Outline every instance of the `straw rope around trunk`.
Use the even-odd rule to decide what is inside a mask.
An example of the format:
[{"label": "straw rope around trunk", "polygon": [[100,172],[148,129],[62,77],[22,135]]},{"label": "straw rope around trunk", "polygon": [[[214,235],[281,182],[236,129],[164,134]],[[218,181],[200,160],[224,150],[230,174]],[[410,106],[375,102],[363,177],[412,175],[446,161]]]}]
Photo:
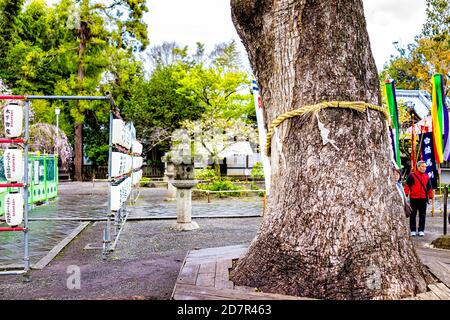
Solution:
[{"label": "straw rope around trunk", "polygon": [[351,102],[345,101],[333,101],[331,102],[323,102],[318,104],[305,106],[285,113],[279,116],[270,124],[268,132],[266,136],[266,152],[269,157],[271,152],[271,143],[272,137],[274,133],[275,128],[279,126],[283,122],[288,119],[308,113],[319,111],[328,108],[333,108],[352,109],[360,112],[364,112],[368,109],[376,110],[382,112],[388,121],[390,121],[390,116],[387,108],[372,104],[360,101]]}]

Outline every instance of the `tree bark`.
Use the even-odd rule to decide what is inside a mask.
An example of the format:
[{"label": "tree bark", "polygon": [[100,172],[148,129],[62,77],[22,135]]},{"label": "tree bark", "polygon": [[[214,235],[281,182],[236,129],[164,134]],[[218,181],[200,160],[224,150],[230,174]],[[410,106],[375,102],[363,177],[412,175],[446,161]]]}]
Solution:
[{"label": "tree bark", "polygon": [[[391,150],[386,121],[380,112],[371,110],[361,113],[347,109],[326,109],[317,113],[285,120],[278,128],[278,136],[272,139],[271,170],[271,191],[264,220],[246,255],[240,259],[231,276],[235,284],[257,287],[263,291],[326,299],[395,299],[425,291],[428,274],[418,258],[410,238],[399,195],[395,187],[391,164]],[[247,51],[264,100],[266,125],[283,113],[304,106],[324,101],[363,101],[379,105],[381,101],[378,75],[371,51],[361,0],[231,0],[233,21]],[[330,132],[329,138],[334,140],[338,150],[330,143],[323,145],[316,115]]]},{"label": "tree bark", "polygon": [[[86,50],[87,42],[90,37],[90,32],[87,21],[81,21],[78,30],[77,35],[80,41],[78,51],[78,60],[77,64],[78,70],[78,79],[79,89],[80,93],[83,89],[84,73],[84,55]],[[77,181],[82,181],[83,154],[83,123],[75,123],[75,148],[74,165],[75,169],[74,180]],[[77,108],[77,112],[84,115],[84,111],[81,111],[79,105],[79,101],[76,102]],[[83,7],[88,6],[89,1],[83,1]],[[83,15],[87,14],[84,11],[82,14]]]},{"label": "tree bark", "polygon": [[82,181],[82,177],[83,155],[83,125],[81,124],[76,124],[75,127],[75,135],[74,166],[75,170],[74,179],[76,181]]}]

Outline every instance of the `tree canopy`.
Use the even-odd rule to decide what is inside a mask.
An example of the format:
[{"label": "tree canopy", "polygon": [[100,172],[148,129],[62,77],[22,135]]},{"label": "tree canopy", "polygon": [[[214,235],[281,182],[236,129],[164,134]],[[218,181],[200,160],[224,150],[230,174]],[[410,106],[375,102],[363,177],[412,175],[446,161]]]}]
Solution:
[{"label": "tree canopy", "polygon": [[[249,76],[242,68],[235,42],[218,44],[212,52],[207,53],[204,45],[198,43],[193,54],[188,53],[189,48],[176,43],[164,43],[149,49],[149,67],[137,53],[143,52],[149,44],[147,27],[142,18],[144,13],[148,11],[144,0],[132,1],[116,1],[60,0],[51,7],[43,0],[20,1],[0,0],[0,78],[11,93],[31,95],[103,95],[107,92],[111,92],[126,121],[133,121],[146,152],[157,146],[167,148],[171,133],[182,126],[182,121],[208,118],[214,113],[228,119],[240,118],[246,121],[254,121],[255,117],[251,97],[248,90]],[[97,101],[52,101],[40,100],[32,102],[32,123],[56,123],[55,108],[60,108],[59,127],[64,131],[72,145],[77,141],[74,127],[82,124],[84,152],[97,165],[106,165],[108,140],[107,129],[109,104]]]}]

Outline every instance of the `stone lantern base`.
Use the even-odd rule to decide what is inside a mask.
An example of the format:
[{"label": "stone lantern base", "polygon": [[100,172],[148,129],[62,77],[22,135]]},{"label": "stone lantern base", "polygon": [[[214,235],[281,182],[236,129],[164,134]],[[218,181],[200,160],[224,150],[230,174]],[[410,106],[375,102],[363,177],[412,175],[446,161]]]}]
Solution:
[{"label": "stone lantern base", "polygon": [[178,222],[170,227],[170,229],[178,231],[191,231],[199,228],[199,226],[196,222],[192,221],[187,223],[182,223]]},{"label": "stone lantern base", "polygon": [[181,231],[190,231],[199,228],[199,225],[191,220],[191,214],[192,204],[191,200],[192,196],[192,188],[199,182],[195,180],[172,180],[171,183],[177,188],[176,192],[177,206],[177,224],[170,228]]}]

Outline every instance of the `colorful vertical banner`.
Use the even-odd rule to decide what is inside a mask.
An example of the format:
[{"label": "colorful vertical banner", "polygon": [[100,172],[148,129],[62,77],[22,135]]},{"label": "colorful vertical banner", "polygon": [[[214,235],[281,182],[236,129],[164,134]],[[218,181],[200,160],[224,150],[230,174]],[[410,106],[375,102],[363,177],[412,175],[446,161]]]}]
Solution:
[{"label": "colorful vertical banner", "polygon": [[442,104],[439,103],[439,94],[440,88],[439,79],[439,75],[435,74],[432,80],[432,105],[431,110],[433,133],[434,151],[436,160],[438,164],[443,163],[443,115]]},{"label": "colorful vertical banner", "polygon": [[252,92],[253,94],[256,113],[258,129],[259,137],[260,148],[260,152],[263,168],[265,179],[266,196],[270,194],[270,184],[271,170],[270,161],[267,156],[265,148],[266,142],[266,131],[264,122],[263,111],[263,106],[261,98],[259,92],[259,88],[256,82],[256,80],[252,80]]},{"label": "colorful vertical banner", "polygon": [[449,160],[450,156],[449,122],[448,110],[445,99],[444,79],[441,74],[434,74],[432,81],[432,107],[431,111],[435,143],[434,147],[436,159],[438,163],[442,163],[444,161]]},{"label": "colorful vertical banner", "polygon": [[426,163],[427,167],[426,172],[429,175],[433,189],[437,189],[438,185],[438,174],[439,176],[437,164],[435,158],[435,154],[433,151],[434,147],[433,138],[433,133],[431,132],[422,133],[422,137],[420,139],[422,142],[420,146],[421,151],[422,159]]},{"label": "colorful vertical banner", "polygon": [[399,123],[398,108],[396,99],[395,88],[394,80],[389,79],[385,81],[385,90],[387,103],[389,108],[389,112],[391,120],[391,138],[394,156],[394,160],[397,164],[399,168],[401,168],[401,164],[399,144]]}]

